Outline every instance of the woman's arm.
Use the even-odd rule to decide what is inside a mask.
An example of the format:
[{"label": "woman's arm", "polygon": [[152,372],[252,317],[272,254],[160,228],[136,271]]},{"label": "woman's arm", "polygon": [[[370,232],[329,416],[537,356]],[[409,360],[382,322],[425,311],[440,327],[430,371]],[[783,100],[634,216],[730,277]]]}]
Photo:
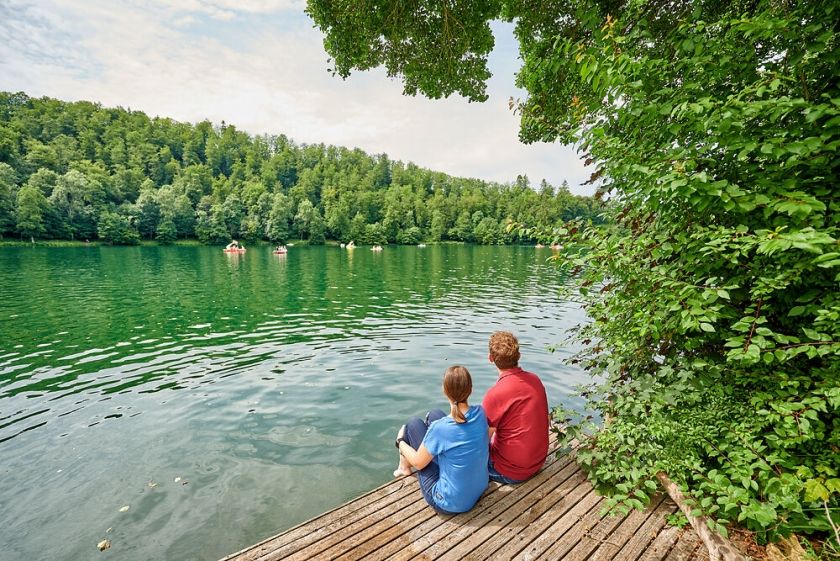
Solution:
[{"label": "woman's arm", "polygon": [[399,453],[404,456],[412,466],[419,470],[423,469],[432,461],[433,457],[424,444],[421,444],[418,450],[416,450],[410,445],[406,441],[402,440],[399,444]]}]

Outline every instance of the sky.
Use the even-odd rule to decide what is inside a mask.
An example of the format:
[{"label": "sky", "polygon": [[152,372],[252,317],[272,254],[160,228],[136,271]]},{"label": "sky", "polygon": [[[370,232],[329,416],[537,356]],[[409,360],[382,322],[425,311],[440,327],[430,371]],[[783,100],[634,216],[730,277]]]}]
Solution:
[{"label": "sky", "polygon": [[0,91],[22,91],[33,97],[47,96],[68,101],[88,100],[191,123],[207,119],[218,125],[222,120],[252,134],[284,134],[299,143],[323,143],[355,148],[457,176],[509,183],[524,173],[536,187],[543,178],[555,186],[567,180],[573,193],[591,195],[594,188],[581,185],[589,175],[574,147],[542,143],[527,145],[518,142],[518,119],[508,108],[508,99],[525,97],[513,84],[520,62],[511,24],[494,23],[496,46],[488,62],[493,75],[488,84],[489,101],[471,104],[458,95],[440,101],[403,95],[401,81],[387,77],[383,69],[355,73],[345,80],[330,74],[322,35],[304,12],[304,2],[295,0],[0,0]]}]

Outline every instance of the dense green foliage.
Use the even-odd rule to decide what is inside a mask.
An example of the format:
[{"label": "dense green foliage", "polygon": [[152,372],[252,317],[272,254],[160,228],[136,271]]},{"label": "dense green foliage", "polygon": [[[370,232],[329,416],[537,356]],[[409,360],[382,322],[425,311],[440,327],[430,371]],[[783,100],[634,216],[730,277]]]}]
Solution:
[{"label": "dense green foliage", "polygon": [[572,195],[565,184],[556,188],[544,182],[536,192],[524,176],[509,185],[459,178],[390,160],[386,155],[370,156],[361,151],[322,145],[296,145],[284,136],[250,136],[230,126],[213,127],[209,122],[186,124],[159,118],[151,119],[141,112],[106,108],[87,102],[66,103],[51,99],[32,99],[22,94],[0,93],[0,235],[70,239],[99,239],[124,244],[153,238],[165,243],[193,235],[208,244],[236,238],[282,241],[292,237],[322,244],[326,238],[362,243],[416,243],[421,240],[454,240],[493,244],[526,241],[505,231],[504,222],[511,219],[548,226],[576,216],[593,216],[593,200]]},{"label": "dense green foliage", "polygon": [[[599,380],[582,394],[605,421],[593,434],[582,424],[570,424],[567,435],[584,439],[578,457],[596,483],[615,502],[640,508],[657,485],[655,474],[664,470],[694,496],[698,512],[708,514],[717,528],[736,520],[765,538],[792,531],[831,532],[829,513],[837,520],[840,503],[840,275],[839,216],[840,66],[837,31],[840,7],[833,1],[756,0],[751,2],[599,0],[548,3],[488,2],[482,12],[459,8],[472,2],[367,2],[365,6],[310,0],[310,13],[326,33],[326,44],[340,74],[381,63],[406,78],[406,90],[435,97],[456,92],[476,101],[484,98],[483,66],[471,62],[473,81],[437,69],[461,63],[469,37],[440,42],[437,49],[411,49],[413,43],[426,44],[442,18],[456,34],[475,35],[478,44],[466,59],[486,54],[485,29],[493,17],[515,22],[523,63],[517,80],[529,95],[515,106],[521,117],[521,139],[574,141],[597,167],[592,180],[612,202],[614,226],[597,230],[574,226],[554,231],[577,243],[581,253],[569,264],[580,273],[580,291],[593,322],[578,331],[587,349],[578,358]],[[566,411],[556,410],[557,419],[572,422]],[[435,73],[426,83],[416,76]]]}]

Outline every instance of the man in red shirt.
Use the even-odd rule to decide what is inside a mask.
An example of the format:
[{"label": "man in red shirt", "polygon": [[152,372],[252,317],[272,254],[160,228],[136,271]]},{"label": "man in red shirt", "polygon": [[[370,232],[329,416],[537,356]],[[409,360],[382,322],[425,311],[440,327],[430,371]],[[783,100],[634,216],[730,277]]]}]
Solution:
[{"label": "man in red shirt", "polygon": [[489,341],[489,360],[496,365],[499,375],[497,382],[487,391],[482,404],[488,421],[491,439],[489,467],[490,479],[505,484],[521,483],[539,472],[543,465],[548,452],[548,434],[549,416],[546,392],[541,380],[535,374],[525,371],[517,365],[520,357],[519,345],[515,336],[508,332],[500,331],[492,334]]}]

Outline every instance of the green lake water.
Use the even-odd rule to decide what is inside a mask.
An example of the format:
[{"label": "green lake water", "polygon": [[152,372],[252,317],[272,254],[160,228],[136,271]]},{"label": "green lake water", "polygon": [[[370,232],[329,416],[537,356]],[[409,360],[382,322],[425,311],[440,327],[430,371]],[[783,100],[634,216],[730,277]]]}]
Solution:
[{"label": "green lake water", "polygon": [[[565,339],[567,329],[586,320],[579,305],[556,296],[563,279],[547,260],[552,251],[527,247],[430,246],[426,248],[389,247],[377,254],[364,247],[350,251],[332,247],[291,247],[288,256],[275,256],[264,246],[233,257],[209,247],[158,247],[0,248],[0,560],[215,560],[334,507],[389,480],[397,459],[392,437],[405,419],[433,407],[447,407],[441,392],[442,371],[451,364],[464,364],[473,374],[475,404],[494,381],[497,372],[487,360],[486,340],[493,330],[509,329],[521,338],[522,366],[541,375],[551,403],[576,403],[570,395],[588,376],[562,362],[571,349],[546,350]],[[113,546],[104,554],[96,544],[107,537]]]}]

